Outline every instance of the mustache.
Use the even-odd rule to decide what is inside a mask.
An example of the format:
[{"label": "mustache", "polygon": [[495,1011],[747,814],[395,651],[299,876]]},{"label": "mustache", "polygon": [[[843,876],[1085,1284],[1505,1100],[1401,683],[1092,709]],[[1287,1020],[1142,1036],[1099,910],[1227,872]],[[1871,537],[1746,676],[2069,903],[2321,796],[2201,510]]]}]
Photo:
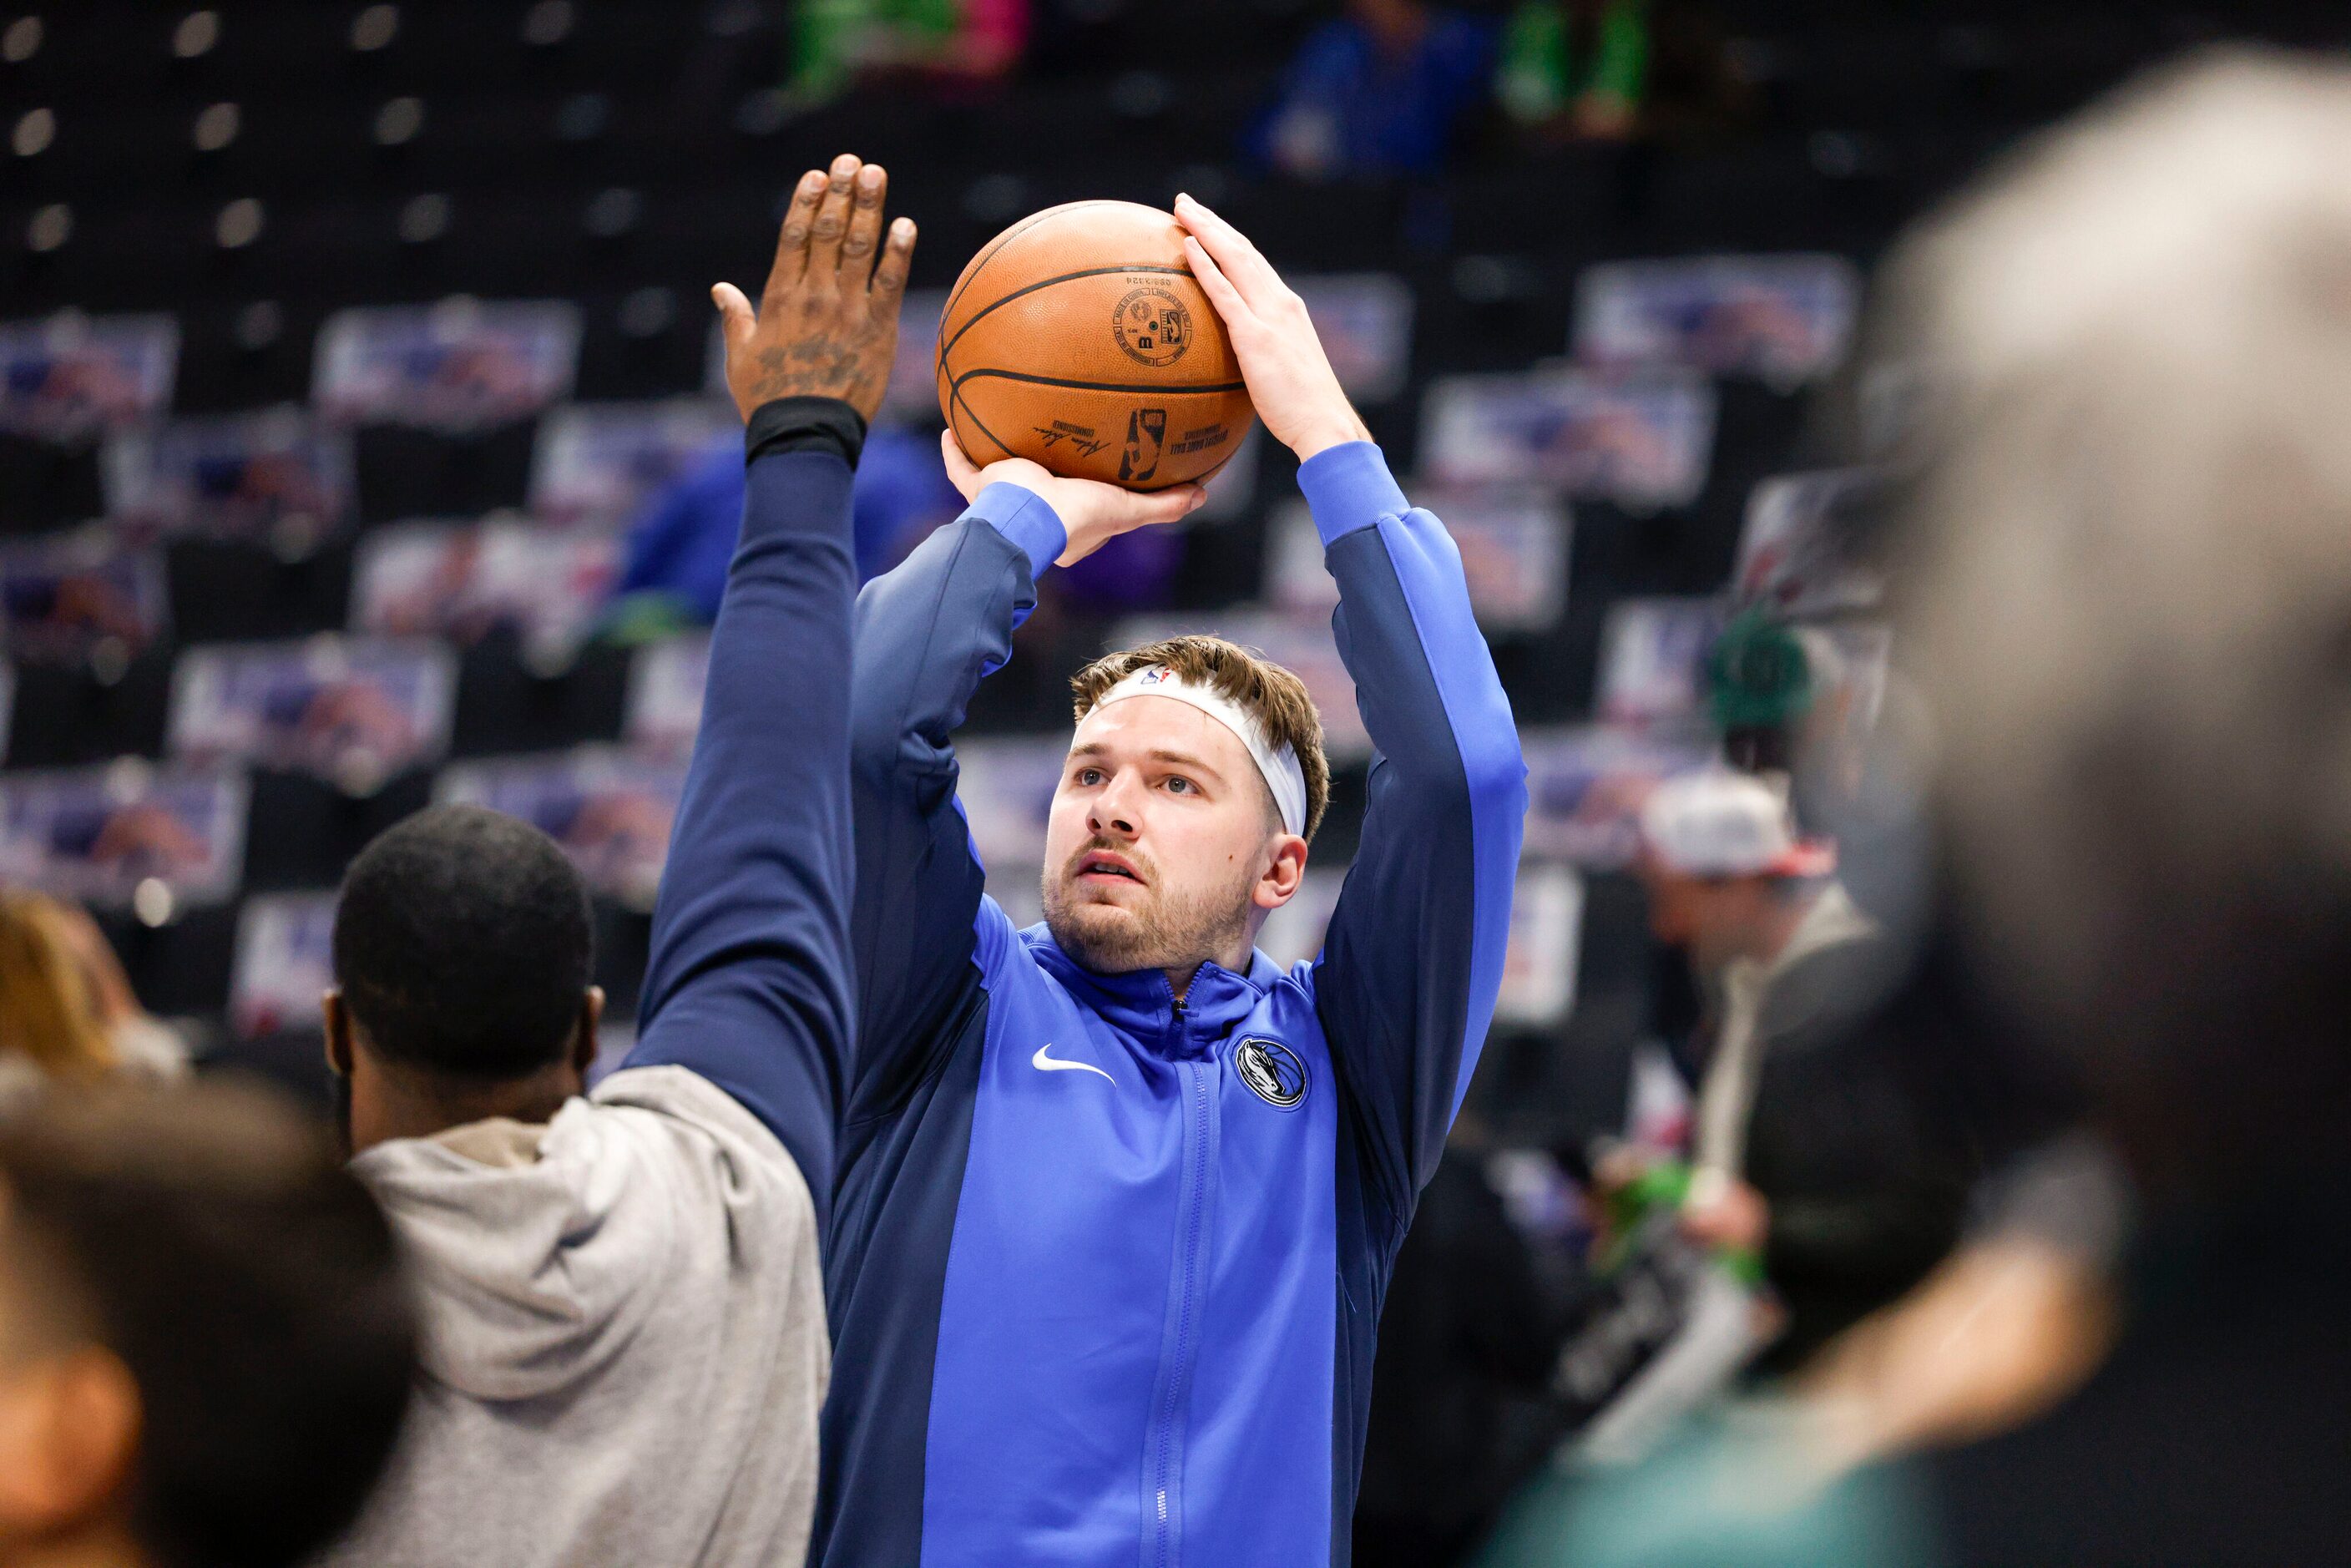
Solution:
[{"label": "mustache", "polygon": [[1074,877],[1080,865],[1088,855],[1102,852],[1116,855],[1132,865],[1142,882],[1147,884],[1156,884],[1156,867],[1148,857],[1134,849],[1101,836],[1091,838],[1076,849],[1064,862],[1059,878],[1066,883]]}]

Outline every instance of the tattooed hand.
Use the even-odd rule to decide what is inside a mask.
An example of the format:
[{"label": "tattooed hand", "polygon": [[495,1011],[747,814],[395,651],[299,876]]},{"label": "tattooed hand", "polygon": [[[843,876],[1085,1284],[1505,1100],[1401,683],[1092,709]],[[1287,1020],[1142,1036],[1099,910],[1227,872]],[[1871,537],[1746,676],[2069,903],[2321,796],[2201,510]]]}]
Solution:
[{"label": "tattooed hand", "polygon": [[812,170],[801,177],[782,227],[774,262],[757,315],[740,290],[729,284],[716,284],[712,296],[722,315],[727,384],[744,419],[765,402],[797,394],[842,398],[870,422],[878,410],[893,364],[902,298],[915,236],[913,221],[900,216],[883,241],[883,205],[888,180],[884,169],[843,153],[827,172]]}]

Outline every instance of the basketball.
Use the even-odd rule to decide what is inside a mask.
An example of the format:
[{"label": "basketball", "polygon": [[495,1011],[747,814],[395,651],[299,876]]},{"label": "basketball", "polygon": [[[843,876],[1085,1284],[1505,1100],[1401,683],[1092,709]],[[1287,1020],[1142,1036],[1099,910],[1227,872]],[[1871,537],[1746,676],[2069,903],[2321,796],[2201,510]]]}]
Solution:
[{"label": "basketball", "polygon": [[952,288],[941,319],[936,377],[941,410],[963,451],[980,467],[1007,457],[1031,458],[1060,476],[1098,479],[1138,490],[1156,490],[1209,476],[1233,455],[1253,420],[1252,408],[1222,321],[1190,270],[1183,247],[1184,232],[1169,214],[1124,201],[1087,201],[1046,209],[1015,225],[980,249]]}]

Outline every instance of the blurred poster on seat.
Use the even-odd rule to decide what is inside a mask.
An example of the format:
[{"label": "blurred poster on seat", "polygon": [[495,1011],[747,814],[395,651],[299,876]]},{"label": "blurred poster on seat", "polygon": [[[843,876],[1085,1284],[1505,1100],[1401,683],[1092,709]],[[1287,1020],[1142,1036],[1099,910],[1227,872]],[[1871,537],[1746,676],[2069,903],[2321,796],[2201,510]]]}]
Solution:
[{"label": "blurred poster on seat", "polygon": [[323,426],[301,405],[283,404],[249,413],[183,420],[120,433],[106,442],[101,470],[110,518],[130,536],[191,534],[262,545],[287,560],[304,559],[351,520],[355,477],[349,434]]},{"label": "blurred poster on seat", "polygon": [[182,652],[173,675],[167,745],[174,755],[197,762],[230,760],[313,775],[356,797],[370,796],[400,773],[437,762],[448,747],[456,676],[455,655],[438,642],[347,639],[330,636],[279,643],[201,645]]},{"label": "blurred poster on seat", "polygon": [[1525,1028],[1549,1027],[1564,1021],[1573,1004],[1580,953],[1583,890],[1583,879],[1570,867],[1552,864],[1531,864],[1520,867],[1511,907],[1502,977],[1495,1009],[1496,1023]]},{"label": "blurred poster on seat", "polygon": [[1038,866],[1044,862],[1046,835],[1053,796],[1060,783],[1070,747],[1066,734],[1037,737],[977,737],[957,741],[958,780],[956,797],[969,827],[972,844],[983,865],[992,872],[998,864]]},{"label": "blurred poster on seat", "polygon": [[249,788],[243,771],[228,767],[153,766],[135,758],[88,768],[0,775],[0,880],[109,908],[134,906],[148,924],[162,925],[180,907],[215,904],[235,896],[242,874]]},{"label": "blurred poster on seat", "polygon": [[0,322],[0,432],[63,444],[78,444],[159,417],[169,405],[175,383],[180,337],[177,321],[169,315],[91,316],[66,310],[46,318]]},{"label": "blurred poster on seat", "polygon": [[[1447,486],[1406,485],[1408,498],[1438,517],[1458,549],[1478,621],[1491,634],[1531,633],[1552,627],[1564,607],[1572,538],[1569,507],[1554,493],[1530,486]],[[1328,615],[1340,602],[1338,589],[1324,562],[1323,548],[1305,502],[1290,501],[1275,509],[1269,524],[1267,594],[1277,605],[1295,612]]]},{"label": "blurred poster on seat", "polygon": [[167,581],[160,551],[128,546],[116,532],[101,524],[68,532],[0,544],[0,642],[10,658],[23,664],[89,664],[108,685],[162,634],[167,625]]},{"label": "blurred poster on seat", "polygon": [[1667,727],[1700,724],[1707,695],[1706,659],[1723,626],[1721,603],[1714,598],[1637,598],[1619,601],[1610,607],[1603,626],[1595,709],[1604,722],[1643,727]]},{"label": "blurred poster on seat", "polygon": [[535,520],[561,527],[587,523],[622,524],[633,519],[654,495],[723,451],[740,461],[743,424],[732,402],[712,398],[681,398],[644,402],[575,402],[553,409],[540,423],[534,447],[528,506]]},{"label": "blurred poster on seat", "polygon": [[593,891],[635,911],[653,909],[684,779],[684,763],[635,756],[616,747],[592,746],[564,752],[455,764],[444,769],[435,783],[436,803],[479,805],[528,821],[557,840]]},{"label": "blurred poster on seat", "polygon": [[1286,973],[1301,962],[1312,962],[1320,957],[1327,937],[1329,924],[1345,880],[1345,868],[1309,867],[1290,901],[1270,912],[1259,934],[1256,947]]},{"label": "blurred poster on seat", "polygon": [[1608,263],[1587,267],[1578,279],[1573,349],[1578,357],[1593,364],[1670,363],[1690,366],[1716,375],[1752,378],[1785,392],[1833,372],[1844,361],[1853,339],[1862,292],[1858,271],[1844,256],[1823,254],[1706,256]]},{"label": "blurred poster on seat", "polygon": [[1690,505],[1705,488],[1717,419],[1715,389],[1700,371],[1667,367],[1614,371],[1546,367],[1524,373],[1445,377],[1432,382],[1424,399],[1419,452],[1426,475],[1447,484],[1537,483],[1563,488],[1578,498],[1605,499],[1635,511]]},{"label": "blurred poster on seat", "polygon": [[1320,713],[1327,753],[1335,766],[1364,760],[1373,748],[1357,707],[1353,682],[1336,649],[1327,615],[1240,606],[1230,610],[1130,618],[1117,624],[1108,647],[1126,648],[1182,634],[1213,634],[1254,651],[1298,674]]},{"label": "blurred poster on seat", "polygon": [[387,636],[438,635],[468,645],[500,629],[518,637],[525,664],[538,674],[552,676],[569,668],[593,631],[618,582],[622,562],[622,542],[609,530],[554,528],[507,516],[501,519],[476,523],[418,521],[371,531],[362,539],[354,569],[351,624],[360,632]]},{"label": "blurred poster on seat", "polygon": [[1871,609],[1883,599],[1882,575],[1855,560],[1853,547],[1865,510],[1878,505],[1887,482],[1877,470],[1849,468],[1777,476],[1760,482],[1750,496],[1733,572],[1733,601],[1742,607],[1767,604],[1783,617],[1809,617]]},{"label": "blurred poster on seat", "polygon": [[570,394],[578,361],[581,322],[578,306],[561,301],[485,302],[459,296],[432,305],[349,308],[329,317],[319,332],[311,402],[323,417],[340,423],[400,423],[455,435],[480,431],[535,415]]},{"label": "blurred poster on seat", "polygon": [[230,1026],[240,1038],[253,1040],[285,1032],[322,1033],[321,995],[334,985],[332,939],[339,894],[327,891],[259,895],[249,898],[239,912],[229,1003]]},{"label": "blurred poster on seat", "polygon": [[1712,755],[1712,745],[1704,739],[1646,735],[1599,724],[1521,733],[1521,745],[1528,767],[1529,804],[1523,853],[1531,861],[1559,861],[1589,872],[1616,872],[1630,863],[1639,846],[1639,813],[1650,791],[1664,780],[1707,765]]},{"label": "blurred poster on seat", "polygon": [[632,748],[642,755],[682,760],[689,757],[699,725],[708,672],[710,641],[707,634],[693,633],[668,638],[638,648],[632,655],[624,710],[623,737]]},{"label": "blurred poster on seat", "polygon": [[1401,393],[1408,381],[1415,303],[1410,285],[1393,274],[1370,273],[1305,276],[1294,279],[1293,287],[1303,300],[1325,352],[1347,395],[1359,403],[1384,403]]}]

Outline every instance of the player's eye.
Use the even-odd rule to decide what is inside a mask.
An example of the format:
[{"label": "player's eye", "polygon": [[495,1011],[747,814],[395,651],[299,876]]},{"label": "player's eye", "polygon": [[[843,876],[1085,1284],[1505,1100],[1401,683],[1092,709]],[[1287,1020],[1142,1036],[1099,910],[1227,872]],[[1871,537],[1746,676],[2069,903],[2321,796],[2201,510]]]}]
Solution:
[{"label": "player's eye", "polygon": [[1171,776],[1166,781],[1166,787],[1170,792],[1179,794],[1190,794],[1197,792],[1196,787],[1188,779],[1181,776]]},{"label": "player's eye", "polygon": [[1081,786],[1092,787],[1099,785],[1103,779],[1103,775],[1101,769],[1091,768],[1084,768],[1078,770],[1075,781]]}]

